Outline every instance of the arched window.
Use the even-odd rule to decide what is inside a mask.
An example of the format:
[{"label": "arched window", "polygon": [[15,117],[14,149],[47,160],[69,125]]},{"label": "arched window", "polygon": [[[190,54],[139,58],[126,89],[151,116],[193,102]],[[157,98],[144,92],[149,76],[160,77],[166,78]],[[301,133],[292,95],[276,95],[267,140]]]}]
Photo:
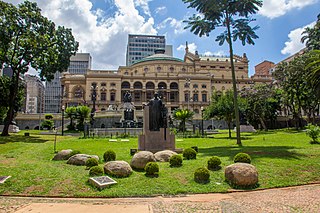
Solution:
[{"label": "arched window", "polygon": [[155,86],[153,82],[147,82],[146,87],[146,89],[155,89]]},{"label": "arched window", "polygon": [[161,82],[158,84],[158,88],[161,89],[167,89],[167,86],[165,82]]},{"label": "arched window", "polygon": [[102,101],[106,101],[106,92],[101,92],[100,97],[101,102]]},{"label": "arched window", "polygon": [[121,86],[122,89],[130,89],[130,83],[126,81],[122,83]]},{"label": "arched window", "polygon": [[142,89],[142,83],[140,82],[135,82],[134,85],[134,89]]},{"label": "arched window", "polygon": [[73,94],[75,99],[76,98],[83,98],[84,93],[84,89],[83,91],[82,87],[79,86],[75,88]]},{"label": "arched window", "polygon": [[174,71],[174,67],[170,67],[169,69],[172,73]]},{"label": "arched window", "polygon": [[173,81],[170,85],[170,89],[178,89],[178,83],[174,82]]}]

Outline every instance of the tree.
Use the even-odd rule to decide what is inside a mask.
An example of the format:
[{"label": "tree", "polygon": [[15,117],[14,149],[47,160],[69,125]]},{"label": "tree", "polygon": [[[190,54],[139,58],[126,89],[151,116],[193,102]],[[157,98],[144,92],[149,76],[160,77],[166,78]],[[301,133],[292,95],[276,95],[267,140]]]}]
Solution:
[{"label": "tree", "polygon": [[[2,123],[6,117],[6,115],[8,111],[8,107],[9,107],[8,103],[11,87],[12,89],[10,77],[6,76],[0,76],[0,104],[1,102],[0,109],[0,123]],[[24,100],[25,92],[25,86],[24,84],[20,82],[18,88],[18,92],[17,96],[15,100],[14,111],[14,113],[18,111],[23,104]]]},{"label": "tree", "polygon": [[85,121],[89,119],[90,118],[90,114],[91,110],[89,107],[85,106],[77,106],[76,109],[76,118],[78,122],[77,127],[79,131],[84,130],[84,125]]},{"label": "tree", "polygon": [[233,121],[235,117],[233,93],[231,90],[227,90],[224,94],[219,94],[215,91],[212,96],[210,105],[206,109],[204,112],[204,117],[205,119],[216,118],[220,120],[224,120],[227,122],[229,133],[229,138],[231,138],[231,129]]},{"label": "tree", "polygon": [[9,126],[14,116],[14,107],[18,93],[18,87],[22,75],[28,71],[30,66],[39,71],[39,74],[42,79],[52,80],[56,71],[62,72],[68,68],[70,61],[70,57],[75,54],[78,48],[78,42],[76,42],[72,34],[71,29],[67,29],[61,26],[56,27],[54,23],[41,15],[41,11],[37,4],[27,1],[20,4],[16,7],[12,4],[0,1],[0,59],[1,67],[8,67],[12,69],[11,87],[8,101],[8,108],[5,125],[1,136],[7,136]]},{"label": "tree", "polygon": [[75,130],[74,119],[76,119],[77,116],[76,112],[77,113],[76,107],[72,106],[73,107],[67,107],[65,111],[66,114],[65,117],[70,119],[70,125],[68,126],[68,130]]},{"label": "tree", "polygon": [[260,85],[256,85],[250,88],[244,88],[241,92],[241,96],[246,103],[245,109],[244,113],[246,118],[251,124],[255,124],[260,123],[263,129],[267,130],[266,120],[276,120],[277,115],[277,111],[280,110],[280,92],[271,86],[273,85],[261,84]]},{"label": "tree", "polygon": [[308,59],[306,68],[311,70],[308,77],[310,81],[317,91],[318,92],[317,94],[319,97],[320,85],[320,50],[312,50],[309,54],[310,57]]},{"label": "tree", "polygon": [[308,49],[309,50],[319,50],[320,48],[320,14],[318,14],[317,19],[317,21],[314,27],[310,28],[310,27],[305,28],[305,29],[302,34],[304,36],[301,38],[301,42],[304,43],[306,40],[306,46]]},{"label": "tree", "polygon": [[176,120],[180,120],[182,124],[183,134],[184,137],[185,135],[185,129],[186,131],[185,125],[186,121],[192,118],[194,114],[193,112],[192,112],[188,109],[177,109],[175,110],[174,110],[173,114],[173,118]]},{"label": "tree", "polygon": [[262,1],[258,0],[185,0],[181,0],[185,3],[189,4],[188,8],[194,8],[201,14],[190,17],[188,21],[184,21],[188,24],[186,28],[190,28],[193,33],[200,36],[209,36],[209,33],[219,27],[224,27],[226,30],[218,36],[215,41],[219,42],[219,45],[223,45],[226,40],[229,46],[231,69],[232,73],[233,91],[235,110],[237,137],[237,144],[241,145],[240,132],[240,126],[239,111],[237,99],[237,93],[236,80],[233,55],[233,42],[238,39],[242,41],[242,45],[249,44],[254,44],[253,38],[254,39],[258,38],[254,31],[258,29],[258,25],[252,28],[249,24],[256,19],[249,18],[249,15],[254,14],[258,11],[258,7],[262,6]]},{"label": "tree", "polygon": [[317,92],[314,87],[312,82],[309,81],[310,70],[307,65],[308,58],[310,57],[310,53],[305,53],[305,54],[295,58],[292,61],[278,65],[274,73],[273,73],[277,83],[283,91],[282,96],[284,103],[292,114],[295,124],[296,128],[302,128],[302,109],[307,115],[309,121],[315,119],[315,114],[319,106],[319,102],[316,96]]}]

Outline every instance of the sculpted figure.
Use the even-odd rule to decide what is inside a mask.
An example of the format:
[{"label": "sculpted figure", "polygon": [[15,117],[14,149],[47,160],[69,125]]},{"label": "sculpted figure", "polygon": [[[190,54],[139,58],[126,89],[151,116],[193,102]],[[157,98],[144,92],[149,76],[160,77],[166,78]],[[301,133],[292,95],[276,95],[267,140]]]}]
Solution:
[{"label": "sculpted figure", "polygon": [[158,95],[158,93],[156,93],[155,92],[154,97],[148,104],[149,108],[149,127],[151,131],[159,131],[162,126],[163,128],[163,110],[164,106],[161,100]]},{"label": "sculpted figure", "polygon": [[127,91],[124,95],[123,100],[125,103],[131,103],[132,99],[131,94]]}]

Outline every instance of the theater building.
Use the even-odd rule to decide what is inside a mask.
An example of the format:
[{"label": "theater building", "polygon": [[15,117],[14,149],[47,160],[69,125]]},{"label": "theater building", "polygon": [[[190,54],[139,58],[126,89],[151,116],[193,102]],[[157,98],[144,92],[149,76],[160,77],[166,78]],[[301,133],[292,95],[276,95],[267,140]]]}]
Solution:
[{"label": "theater building", "polygon": [[[187,108],[195,112],[195,119],[201,118],[201,107],[207,107],[210,103],[210,97],[214,91],[223,92],[232,88],[232,78],[230,61],[229,57],[209,56],[203,56],[197,53],[190,53],[186,44],[185,54],[183,59],[176,58],[165,54],[164,50],[157,50],[154,55],[149,56],[128,66],[121,66],[116,70],[89,70],[84,74],[76,74],[64,73],[61,79],[63,87],[63,96],[62,103],[65,107],[69,106],[86,105],[93,108],[92,95],[95,89],[96,96],[95,107],[97,113],[104,114],[121,114],[121,109],[124,94],[128,91],[131,93],[133,103],[138,117],[142,114],[143,105],[147,103],[153,96],[155,92],[159,92],[170,113],[177,108]],[[238,89],[249,86],[255,83],[271,82],[271,79],[259,78],[252,79],[248,75],[248,60],[245,53],[243,56],[234,56],[235,71],[236,75]]]}]

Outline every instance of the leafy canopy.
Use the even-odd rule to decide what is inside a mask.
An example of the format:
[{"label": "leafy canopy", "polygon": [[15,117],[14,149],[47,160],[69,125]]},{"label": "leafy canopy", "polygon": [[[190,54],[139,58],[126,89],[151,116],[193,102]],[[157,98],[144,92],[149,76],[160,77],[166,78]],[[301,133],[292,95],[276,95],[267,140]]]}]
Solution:
[{"label": "leafy canopy", "polygon": [[[227,27],[229,26],[233,29],[231,33],[230,42],[238,39],[242,41],[242,45],[249,44],[254,44],[253,39],[257,39],[259,37],[254,32],[260,27],[256,26],[252,28],[249,24],[256,20],[249,17],[251,14],[255,14],[260,6],[262,6],[262,1],[256,0],[183,0],[183,2],[189,4],[188,8],[195,8],[200,14],[195,14],[186,21],[183,22],[187,23],[186,28],[190,28],[190,30],[201,37],[202,35],[209,36],[210,32],[214,30],[219,27],[229,28]],[[219,42],[219,45],[223,45],[226,40],[229,43],[228,33],[227,28],[224,32],[217,36],[216,41]]]}]

